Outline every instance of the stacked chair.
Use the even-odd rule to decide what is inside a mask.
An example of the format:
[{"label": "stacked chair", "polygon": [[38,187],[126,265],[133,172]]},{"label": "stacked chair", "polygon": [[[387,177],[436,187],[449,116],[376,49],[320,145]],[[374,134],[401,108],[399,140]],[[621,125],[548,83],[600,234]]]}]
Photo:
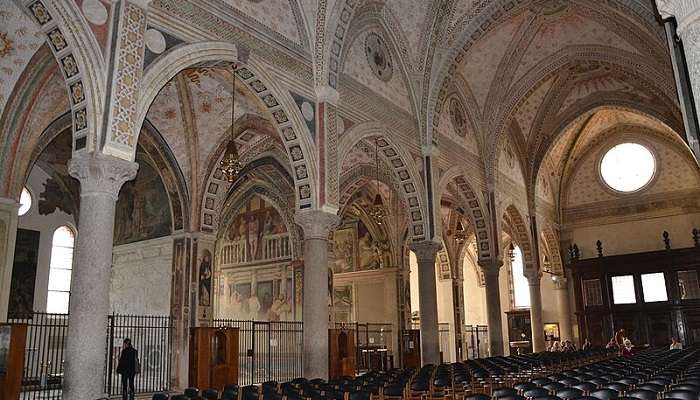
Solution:
[{"label": "stacked chair", "polygon": [[211,389],[201,391],[196,388],[188,388],[181,394],[170,396],[164,392],[153,395],[153,400],[413,400],[669,400],[700,400],[700,348],[682,350],[645,350],[632,357],[620,357],[608,351],[557,353],[539,353],[505,357],[494,357],[440,365],[426,365],[419,369],[394,369],[387,371],[371,371],[359,376],[328,380],[299,378],[283,383],[272,381],[240,387],[234,384],[225,386],[221,392]]}]

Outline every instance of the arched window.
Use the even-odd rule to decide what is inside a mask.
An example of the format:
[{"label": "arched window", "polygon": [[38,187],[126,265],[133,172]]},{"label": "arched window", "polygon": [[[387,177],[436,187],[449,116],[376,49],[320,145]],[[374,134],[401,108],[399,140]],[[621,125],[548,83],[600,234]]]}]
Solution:
[{"label": "arched window", "polygon": [[18,216],[22,216],[26,214],[30,209],[32,205],[32,198],[31,194],[28,189],[24,187],[21,193],[20,198],[20,204],[18,210]]},{"label": "arched window", "polygon": [[526,277],[524,275],[524,267],[523,258],[521,250],[518,246],[514,246],[511,268],[512,272],[514,306],[517,308],[526,308],[530,307],[530,302],[528,282]]},{"label": "arched window", "polygon": [[64,314],[68,313],[72,268],[75,235],[71,228],[67,226],[61,226],[54,231],[50,264],[50,270],[48,287],[47,308],[47,313],[59,313]]}]

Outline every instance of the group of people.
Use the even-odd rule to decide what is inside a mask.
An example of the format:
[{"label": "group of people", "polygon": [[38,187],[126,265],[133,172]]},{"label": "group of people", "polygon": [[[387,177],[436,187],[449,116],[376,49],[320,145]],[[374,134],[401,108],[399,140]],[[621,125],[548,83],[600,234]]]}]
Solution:
[{"label": "group of people", "polygon": [[[558,341],[554,341],[548,350],[548,351],[553,352],[570,352],[577,351],[576,345],[569,340],[565,340],[562,342]],[[582,350],[586,350],[590,348],[590,342],[586,339],[587,344],[588,342],[588,347],[584,348],[586,346],[586,342],[582,347]]]}]

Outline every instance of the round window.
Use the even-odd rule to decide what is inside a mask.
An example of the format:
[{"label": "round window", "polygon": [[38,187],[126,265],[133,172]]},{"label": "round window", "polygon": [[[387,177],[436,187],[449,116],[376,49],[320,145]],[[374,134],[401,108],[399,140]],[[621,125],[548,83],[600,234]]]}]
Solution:
[{"label": "round window", "polygon": [[30,193],[25,186],[22,191],[20,197],[20,203],[18,211],[18,215],[21,216],[25,215],[30,209],[32,204],[32,198]]},{"label": "round window", "polygon": [[631,192],[638,191],[649,183],[655,174],[655,160],[653,155],[649,149],[642,145],[635,143],[622,143],[613,147],[606,152],[601,161],[600,168],[600,172],[603,180],[611,189],[621,192]]}]

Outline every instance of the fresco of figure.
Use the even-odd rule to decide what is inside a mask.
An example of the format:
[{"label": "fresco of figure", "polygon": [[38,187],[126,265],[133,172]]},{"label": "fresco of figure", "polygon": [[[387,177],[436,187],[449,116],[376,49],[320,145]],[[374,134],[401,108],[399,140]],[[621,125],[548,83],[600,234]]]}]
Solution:
[{"label": "fresco of figure", "polygon": [[207,249],[203,253],[202,260],[200,264],[199,273],[199,305],[206,307],[211,305],[211,283],[212,279],[211,260],[211,254]]}]

